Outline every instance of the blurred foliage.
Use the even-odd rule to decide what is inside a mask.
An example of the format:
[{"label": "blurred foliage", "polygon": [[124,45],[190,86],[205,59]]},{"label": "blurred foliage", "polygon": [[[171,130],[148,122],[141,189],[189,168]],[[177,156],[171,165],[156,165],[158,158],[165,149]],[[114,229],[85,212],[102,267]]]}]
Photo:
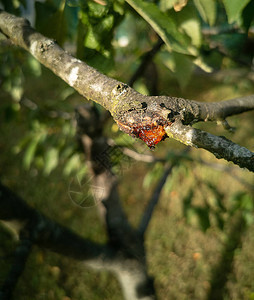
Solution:
[{"label": "blurred foliage", "polygon": [[104,72],[108,73],[114,66],[114,50],[112,46],[112,42],[114,35],[114,30],[123,18],[124,14],[123,7],[123,1],[116,0],[118,1],[109,1],[106,6],[92,1],[80,1],[79,21],[77,33],[77,56],[85,61],[92,66]]},{"label": "blurred foliage", "polygon": [[[154,60],[155,69],[148,70],[135,84],[135,88],[142,93],[149,94],[148,79],[156,82],[156,72],[159,76],[158,87],[159,93],[206,101],[216,101],[253,93],[253,71],[254,37],[253,31],[254,1],[249,0],[159,0],[155,1],[133,0],[54,0],[38,1],[0,0],[1,6],[11,13],[28,16],[37,30],[54,39],[68,51],[106,74],[127,82],[139,66],[144,56],[157,42],[159,36],[165,43]],[[226,169],[210,170],[218,161],[208,154],[199,150],[181,154],[182,146],[174,141],[161,143],[156,150],[157,163],[145,164],[139,163],[122,153],[126,147],[142,155],[151,154],[145,145],[120,132],[114,123],[107,121],[104,133],[114,139],[115,145],[110,152],[114,171],[124,183],[120,187],[123,203],[132,223],[136,225],[153,189],[163,174],[165,162],[176,165],[164,188],[162,198],[147,236],[148,260],[151,271],[156,276],[156,285],[161,299],[204,299],[210,287],[210,273],[216,269],[215,262],[219,260],[223,245],[227,244],[232,222],[239,217],[249,230],[243,237],[243,246],[233,250],[235,257],[233,274],[227,286],[229,297],[224,299],[252,299],[254,294],[253,275],[253,234],[253,176],[241,169]],[[69,226],[84,236],[99,242],[106,241],[106,235],[98,223],[96,209],[83,210],[68,199],[68,189],[83,180],[89,185],[91,179],[88,175],[83,154],[75,140],[76,133],[74,107],[82,101],[75,91],[38,63],[31,55],[20,49],[15,48],[0,35],[0,98],[1,148],[0,174],[6,184],[15,188],[32,205],[47,213],[50,217]],[[20,295],[16,295],[17,299],[42,299],[46,292],[48,299],[103,299],[120,299],[121,295],[116,282],[103,273],[99,275],[85,271],[68,259],[62,259],[39,250],[30,258],[24,278],[19,287]],[[241,118],[233,116],[231,125],[239,128],[233,137],[235,141],[250,148],[254,146],[252,113]],[[208,128],[218,134],[232,138],[232,134],[210,124],[201,124],[202,128]],[[4,230],[0,235],[6,249],[12,249],[6,240],[8,235]],[[37,286],[42,287],[41,294],[37,294]],[[37,274],[30,283],[31,273]],[[204,165],[206,161],[211,162],[211,166]],[[26,296],[29,288],[31,297]]]},{"label": "blurred foliage", "polygon": [[[2,6],[10,12],[30,17],[38,31],[54,39],[89,64],[110,75],[121,77],[127,81],[137,67],[142,55],[155,44],[159,37],[166,43],[156,58],[157,67],[165,66],[176,80],[183,91],[187,88],[193,74],[197,67],[206,72],[210,72],[215,69],[227,69],[241,67],[250,67],[253,62],[254,45],[253,26],[253,1],[247,0],[222,1],[194,0],[149,1],[139,0],[116,1],[52,0],[29,2],[16,0],[8,1],[1,0]],[[42,78],[44,72],[40,64],[29,54],[19,49],[14,48],[1,36],[0,61],[0,82],[2,90],[11,96],[13,101],[0,106],[5,122],[14,122],[19,120],[21,111],[26,117],[26,133],[17,142],[13,149],[16,155],[22,153],[23,166],[27,171],[32,167],[42,171],[47,176],[63,162],[63,175],[79,174],[85,176],[86,172],[85,168],[80,168],[83,162],[82,156],[74,142],[75,134],[73,107],[69,102],[74,93],[73,89],[64,85],[57,95],[53,95],[43,103],[36,103],[36,99],[26,98],[27,77]],[[184,201],[185,205],[183,216],[189,221],[194,214],[199,220],[201,228],[205,230],[210,226],[211,205],[201,208],[192,204],[193,193],[191,188]],[[148,188],[152,182],[161,175],[162,167],[156,164],[154,170],[146,175],[143,187]],[[129,147],[143,153],[142,147],[134,148],[132,139],[124,138],[116,134],[115,141],[122,147]],[[123,171],[119,167],[123,159],[128,160],[124,155],[114,155],[114,171],[118,173]],[[138,91],[148,93],[149,88],[140,79],[134,86]],[[223,219],[217,210],[213,215],[218,222],[218,226],[223,227]],[[147,74],[153,79],[153,74]],[[114,131],[112,126],[112,133],[114,137]]]},{"label": "blurred foliage", "polygon": [[[198,68],[206,72],[218,69],[224,70],[240,67],[250,67],[253,62],[254,45],[253,26],[253,1],[244,0],[224,1],[195,0],[147,1],[142,0],[112,1],[56,0],[36,1],[32,4],[25,1],[14,0],[10,1],[1,1],[3,7],[10,12],[30,17],[37,30],[52,38],[89,64],[110,75],[119,77],[127,81],[138,65],[143,54],[155,44],[159,36],[165,43],[156,58],[157,68],[167,68],[182,90],[186,91],[193,74]],[[0,82],[2,90],[12,97],[13,102],[8,102],[0,107],[4,122],[15,122],[21,120],[20,114],[25,115],[26,131],[13,147],[14,155],[22,154],[23,167],[27,170],[34,168],[47,176],[56,169],[59,164],[63,164],[62,175],[67,176],[75,174],[81,179],[86,176],[86,167],[80,167],[83,163],[83,158],[75,142],[75,130],[73,108],[70,100],[75,94],[72,88],[62,84],[61,90],[53,86],[56,92],[42,103],[36,103],[36,95],[33,100],[26,96],[26,90],[32,89],[29,81],[25,82],[27,77],[43,78],[45,71],[31,55],[19,49],[14,48],[1,36],[0,61]],[[215,207],[219,208],[214,210],[208,202],[204,207],[193,205],[194,190],[190,187],[189,194],[184,197],[183,217],[191,224],[196,217],[201,229],[206,230],[211,226],[211,219],[215,219],[220,228],[224,227],[223,210],[218,201]],[[144,152],[144,146],[140,146],[132,139],[115,131],[114,124],[110,130],[117,145],[110,153],[114,171],[120,175],[124,172],[123,160],[127,166],[131,160],[122,153],[121,147],[127,147],[140,153]],[[152,182],[161,176],[164,167],[157,162],[152,172],[148,172],[143,181],[144,188],[149,188]],[[191,159],[180,158],[174,153],[170,152],[165,154],[168,161],[175,164],[178,158],[182,166]],[[149,89],[144,81],[138,80],[134,86],[139,92],[148,93]],[[154,74],[143,75],[153,80]],[[208,184],[215,194],[216,188]]]},{"label": "blurred foliage", "polygon": [[56,40],[62,46],[67,39],[72,40],[75,35],[77,24],[77,17],[78,9],[74,7],[67,4],[65,0],[57,1],[48,0],[44,2],[35,1],[35,11],[36,17],[35,26],[38,31],[47,36]]},{"label": "blurred foliage", "polygon": [[[161,59],[174,74],[182,89],[188,85],[191,75],[195,69],[195,65],[206,71],[211,71],[213,66],[209,67],[211,51],[216,49],[221,56],[225,55],[230,57],[233,61],[238,60],[239,51],[249,48],[242,59],[246,64],[251,64],[253,56],[253,33],[249,30],[253,21],[254,0],[225,0],[221,1],[199,0],[172,0],[168,1],[120,0],[95,1],[73,0],[58,0],[34,1],[34,5],[29,2],[16,0],[9,1],[1,0],[3,7],[8,11],[29,16],[34,20],[34,25],[39,32],[56,40],[60,45],[75,44],[76,55],[101,71],[107,73],[115,69],[116,51],[124,53],[128,48],[133,49],[133,43],[137,43],[136,52],[131,51],[134,56],[131,63],[135,69],[135,62],[138,58],[138,51],[142,50],[142,44],[149,48],[156,38],[155,32],[166,43],[165,52]],[[216,28],[216,33],[211,32]]]}]

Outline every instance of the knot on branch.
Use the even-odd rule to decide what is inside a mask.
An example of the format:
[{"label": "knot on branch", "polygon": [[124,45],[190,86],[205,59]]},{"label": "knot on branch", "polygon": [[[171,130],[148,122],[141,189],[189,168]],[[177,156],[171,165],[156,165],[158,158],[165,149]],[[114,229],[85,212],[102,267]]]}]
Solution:
[{"label": "knot on branch", "polygon": [[42,42],[41,40],[39,43],[39,50],[42,54],[43,53],[49,50],[55,43],[53,40],[48,39]]},{"label": "knot on branch", "polygon": [[122,83],[120,83],[116,85],[113,89],[111,93],[111,95],[112,99],[116,99],[120,100],[121,98],[126,97],[129,91],[130,91],[130,87],[126,84]]}]

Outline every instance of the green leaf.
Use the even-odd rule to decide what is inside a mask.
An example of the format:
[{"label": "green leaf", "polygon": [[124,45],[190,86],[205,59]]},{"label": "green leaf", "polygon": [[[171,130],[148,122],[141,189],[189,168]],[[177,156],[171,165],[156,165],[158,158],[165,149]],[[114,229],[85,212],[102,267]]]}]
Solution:
[{"label": "green leaf", "polygon": [[223,220],[223,215],[220,213],[215,212],[214,216],[217,224],[216,224],[219,229],[222,230],[223,230],[225,223],[224,218]]},{"label": "green leaf", "polygon": [[17,102],[21,100],[24,90],[24,79],[22,71],[20,67],[18,65],[14,67],[13,70],[7,68],[3,71],[5,71],[5,74],[4,74],[6,77],[2,85],[3,90],[7,91],[12,97]]},{"label": "green leaf", "polygon": [[243,9],[242,16],[242,22],[241,22],[243,27],[248,31],[251,24],[254,19],[254,1],[250,1],[248,5]]},{"label": "green leaf", "polygon": [[37,77],[41,76],[41,65],[34,57],[30,55],[31,56],[28,56],[27,60],[27,64],[29,68],[29,70],[32,74],[33,75]]},{"label": "green leaf", "polygon": [[49,175],[53,169],[55,169],[58,164],[59,157],[59,153],[58,149],[55,148],[51,148],[46,152],[44,162],[44,173],[45,175]]},{"label": "green leaf", "polygon": [[203,20],[211,26],[214,25],[216,18],[216,1],[214,0],[194,0],[194,3],[201,16]]},{"label": "green leaf", "polygon": [[163,173],[163,165],[160,163],[156,163],[151,171],[146,174],[143,180],[143,185],[144,189],[146,189],[150,188],[153,183],[160,179]]},{"label": "green leaf", "polygon": [[23,160],[23,164],[25,169],[27,170],[29,169],[32,162],[34,158],[37,147],[38,144],[40,139],[39,138],[37,135],[36,137],[32,139],[27,148],[24,155]]},{"label": "green leaf", "polygon": [[68,176],[75,171],[80,170],[78,169],[82,166],[81,165],[80,155],[76,153],[77,154],[74,154],[70,157],[65,165],[63,172],[64,175],[67,176]]},{"label": "green leaf", "polygon": [[171,51],[173,50],[180,53],[196,55],[197,51],[195,47],[192,46],[189,37],[185,34],[179,31],[176,23],[173,18],[160,11],[158,7],[153,3],[148,3],[141,0],[125,0],[151,25],[151,26],[163,40]]},{"label": "green leaf", "polygon": [[216,35],[211,37],[211,41],[215,43],[215,45],[219,45],[222,47],[223,47],[225,54],[226,52],[228,56],[233,57],[237,57],[242,54],[243,45],[247,42],[247,35],[243,33],[236,33],[232,34],[224,34]]},{"label": "green leaf", "polygon": [[87,48],[86,51],[86,62],[90,64],[89,65],[99,70],[104,73],[106,73],[110,71],[114,66],[114,60],[112,56],[112,55],[107,56],[102,54],[96,50],[91,49]]},{"label": "green leaf", "polygon": [[185,33],[191,38],[191,41],[194,46],[199,47],[201,44],[201,30],[200,19],[198,15],[197,11],[193,5],[188,5],[179,13],[174,14],[175,18],[176,18],[177,24],[180,28],[182,28]]},{"label": "green leaf", "polygon": [[116,11],[114,11],[114,6],[111,2],[104,6],[98,4],[94,2],[86,2],[82,7],[79,14],[79,19],[77,39],[77,56],[81,59],[85,60],[88,64],[100,70],[101,72],[106,73],[111,70],[114,65],[113,56],[114,58],[114,52],[112,46],[112,42],[114,35],[114,30],[123,17]]},{"label": "green leaf", "polygon": [[173,52],[174,53],[169,53],[164,51],[160,53],[160,56],[165,66],[169,68],[174,74],[181,88],[184,89],[187,85],[188,84],[194,69],[194,65],[192,60],[187,56],[182,54]]},{"label": "green leaf", "polygon": [[54,5],[54,3],[50,1],[46,1],[45,3],[35,2],[36,16],[36,26],[37,30],[49,37],[56,39],[59,45],[63,45],[64,42],[67,36],[67,20],[65,14],[65,0],[61,0],[58,6]]},{"label": "green leaf", "polygon": [[25,147],[29,142],[31,138],[30,139],[30,135],[26,135],[24,136],[19,140],[18,144],[13,147],[13,152],[16,154],[20,153]]},{"label": "green leaf", "polygon": [[140,80],[135,83],[134,84],[134,89],[141,94],[145,95],[149,95],[149,91],[146,85]]},{"label": "green leaf", "polygon": [[192,207],[192,203],[194,196],[194,192],[192,188],[190,189],[189,189],[188,193],[183,199],[183,213],[184,217],[188,217],[188,212],[189,214],[188,210]]},{"label": "green leaf", "polygon": [[211,73],[213,70],[213,68],[208,65],[200,55],[198,58],[197,56],[197,58],[193,60],[193,63],[199,67],[199,68],[208,73]]},{"label": "green leaf", "polygon": [[228,21],[230,24],[239,19],[241,13],[244,8],[250,1],[251,0],[222,0],[225,7],[228,19]]},{"label": "green leaf", "polygon": [[164,12],[172,8],[173,8],[174,4],[178,2],[178,0],[161,0],[160,3],[160,9]]}]

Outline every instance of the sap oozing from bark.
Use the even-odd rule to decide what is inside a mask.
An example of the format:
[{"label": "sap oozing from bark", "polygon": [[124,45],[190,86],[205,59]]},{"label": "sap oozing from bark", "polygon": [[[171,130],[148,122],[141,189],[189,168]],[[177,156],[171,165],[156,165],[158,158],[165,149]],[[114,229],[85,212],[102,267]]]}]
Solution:
[{"label": "sap oozing from bark", "polygon": [[[127,125],[120,122],[117,122],[121,130],[130,135],[134,137],[138,138],[142,140],[146,143],[149,148],[154,148],[156,144],[165,139],[168,137],[166,132],[164,128],[166,124],[160,124],[156,121],[152,123],[145,123],[129,124]],[[167,123],[167,126],[171,125]]]}]

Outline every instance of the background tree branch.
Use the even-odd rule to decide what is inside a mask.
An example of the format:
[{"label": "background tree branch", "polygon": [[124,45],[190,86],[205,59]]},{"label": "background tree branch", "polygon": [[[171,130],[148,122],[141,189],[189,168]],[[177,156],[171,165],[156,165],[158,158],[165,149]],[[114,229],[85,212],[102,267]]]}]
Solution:
[{"label": "background tree branch", "polygon": [[[29,206],[19,197],[6,187],[0,184],[0,220],[8,221],[11,226],[18,222],[20,231],[21,243],[17,247],[14,263],[1,289],[0,294],[4,299],[10,299],[11,295],[19,277],[21,276],[25,266],[26,259],[30,252],[31,245],[33,244],[81,261],[91,268],[99,270],[105,269],[115,273],[119,279],[124,291],[125,297],[130,300],[137,299],[154,299],[153,294],[152,281],[148,275],[144,263],[144,254],[142,257],[130,256],[131,253],[126,254],[123,246],[110,243],[106,245],[98,244],[77,235],[65,227],[49,219],[45,216]],[[131,245],[135,245],[135,241],[130,245],[124,245],[131,249]],[[122,239],[127,239],[124,235]]]},{"label": "background tree branch", "polygon": [[142,237],[143,237],[146,231],[152,217],[155,207],[157,204],[159,200],[160,195],[164,185],[168,177],[171,173],[173,168],[173,165],[170,166],[166,165],[164,171],[164,172],[158,183],[146,208],[140,221],[138,228],[138,230]]},{"label": "background tree branch", "polygon": [[[0,184],[0,220],[12,227],[16,224],[17,234],[21,241],[16,250],[17,254],[15,260],[1,291],[4,297],[10,296],[25,267],[25,263],[32,245],[36,245],[81,261],[91,268],[99,270],[105,269],[115,273],[122,287],[126,299],[132,300],[139,299],[155,299],[155,293],[152,279],[147,272],[146,253],[144,243],[144,234],[151,219],[152,214],[166,180],[174,165],[167,167],[155,190],[149,206],[143,214],[140,228],[136,229],[131,226],[121,204],[117,189],[118,185],[116,177],[112,172],[112,163],[110,159],[110,154],[113,148],[102,135],[103,122],[102,121],[103,115],[99,116],[96,108],[89,105],[77,107],[76,113],[78,128],[78,136],[83,147],[92,180],[91,188],[94,189],[97,205],[102,221],[106,228],[108,235],[108,242],[105,246],[83,238],[61,225],[56,223],[28,205],[8,188]],[[98,194],[98,189],[103,192]]]}]

